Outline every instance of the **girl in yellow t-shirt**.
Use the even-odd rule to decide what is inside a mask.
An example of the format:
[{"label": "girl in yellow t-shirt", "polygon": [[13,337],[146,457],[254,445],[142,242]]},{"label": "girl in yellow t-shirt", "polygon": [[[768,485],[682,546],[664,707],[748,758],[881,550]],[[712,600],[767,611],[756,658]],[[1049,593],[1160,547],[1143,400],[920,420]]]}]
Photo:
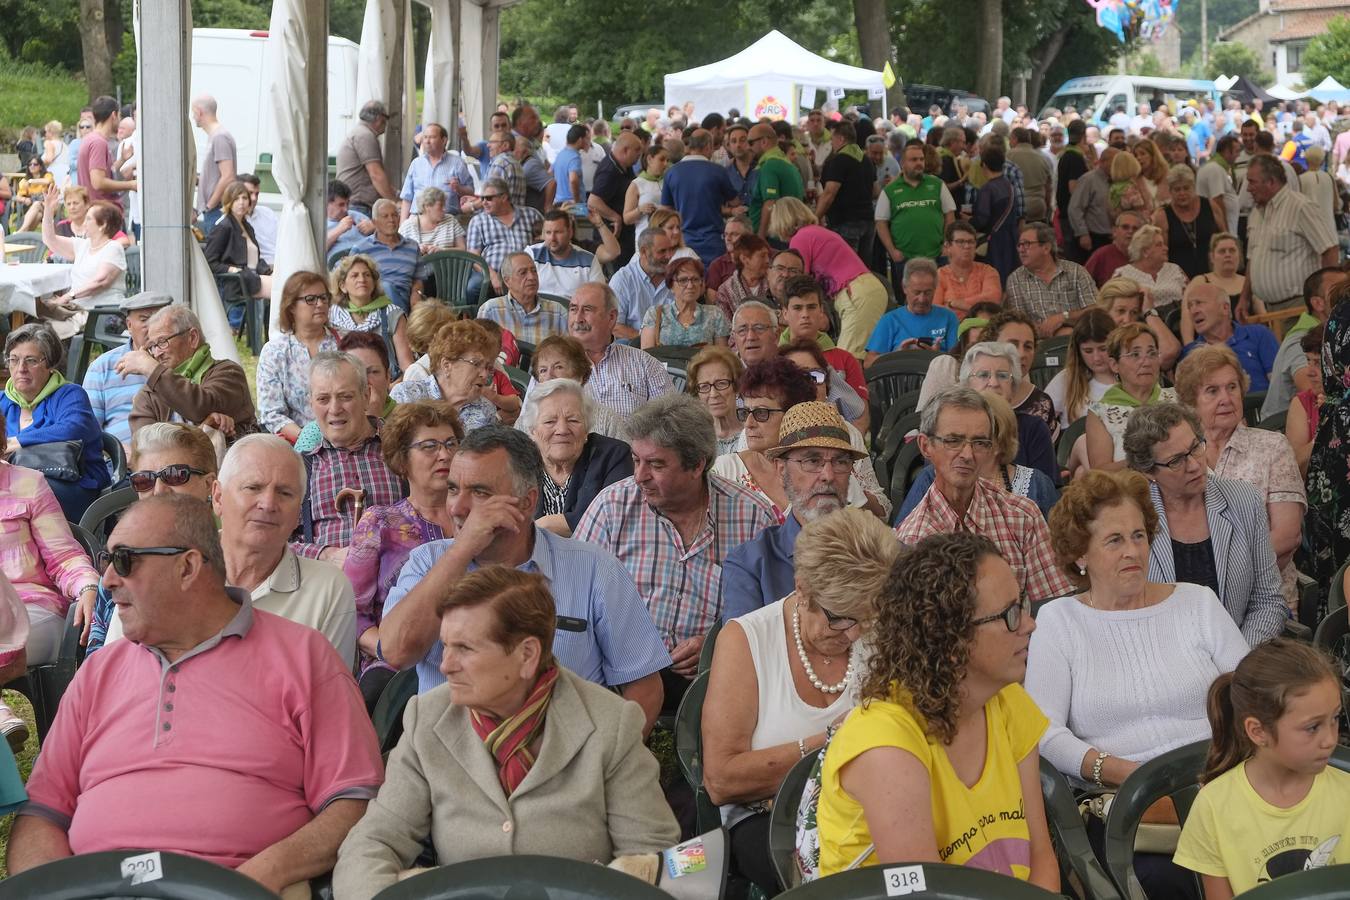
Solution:
[{"label": "girl in yellow t-shirt", "polygon": [[1029,606],[1011,569],[987,539],[967,533],[935,535],[902,552],[891,568],[890,581],[877,601],[878,617],[872,635],[872,650],[861,692],[864,704],[852,712],[831,741],[823,764],[817,818],[822,876],[863,865],[930,861],[978,867],[1029,881],[1057,893],[1060,877],[1048,830],[1040,786],[1038,742],[1049,722],[1022,688],[1029,639],[1034,627]]},{"label": "girl in yellow t-shirt", "polygon": [[1277,639],[1253,649],[1232,673],[1220,675],[1209,689],[1208,707],[1213,739],[1202,779],[1203,785],[1182,830],[1174,858],[1176,864],[1202,875],[1206,900],[1225,900],[1289,872],[1350,862],[1350,773],[1327,767],[1338,738],[1337,716],[1342,706],[1337,672],[1327,657],[1314,647],[1293,640]]}]

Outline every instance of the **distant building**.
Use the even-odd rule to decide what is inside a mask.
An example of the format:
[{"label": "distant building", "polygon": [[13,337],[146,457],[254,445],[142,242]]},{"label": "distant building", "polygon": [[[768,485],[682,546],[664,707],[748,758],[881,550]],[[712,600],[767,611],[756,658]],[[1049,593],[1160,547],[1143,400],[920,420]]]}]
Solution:
[{"label": "distant building", "polygon": [[1302,55],[1312,37],[1325,32],[1329,20],[1350,17],[1350,0],[1261,0],[1259,11],[1219,33],[1217,40],[1241,44],[1256,53],[1264,65],[1274,70],[1277,84],[1291,86],[1302,82]]}]

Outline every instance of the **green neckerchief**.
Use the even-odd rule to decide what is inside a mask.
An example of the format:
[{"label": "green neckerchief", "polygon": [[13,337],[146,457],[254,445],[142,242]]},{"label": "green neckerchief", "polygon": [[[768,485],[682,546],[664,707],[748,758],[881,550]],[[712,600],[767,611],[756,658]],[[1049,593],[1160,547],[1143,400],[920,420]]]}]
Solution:
[{"label": "green neckerchief", "polygon": [[45,385],[31,402],[27,401],[15,386],[12,377],[7,381],[4,392],[6,396],[22,409],[28,411],[32,411],[40,403],[67,382],[60,372],[53,371]]},{"label": "green neckerchief", "polygon": [[639,172],[637,177],[644,180],[652,182],[660,182],[661,178],[653,175],[649,172],[645,170]]},{"label": "green neckerchief", "polygon": [[1076,144],[1068,144],[1062,152],[1074,152],[1084,157],[1085,155],[1080,145]]},{"label": "green neckerchief", "polygon": [[1161,393],[1160,383],[1155,382],[1147,402],[1142,404],[1133,396],[1128,393],[1118,384],[1112,385],[1104,394],[1101,401],[1103,405],[1110,405],[1137,408],[1144,405],[1150,405],[1158,401]]},{"label": "green neckerchief", "polygon": [[841,147],[837,152],[841,155],[845,156],[856,161],[861,162],[863,155],[863,149],[854,142],[848,142]]},{"label": "green neckerchief", "polygon": [[946,157],[955,160],[955,155],[946,147],[938,147],[937,152],[940,157]]},{"label": "green neckerchief", "polygon": [[1231,177],[1234,171],[1234,166],[1224,157],[1220,154],[1215,153],[1211,155],[1210,159],[1220,165]]},{"label": "green neckerchief", "polygon": [[349,313],[361,315],[366,315],[377,311],[389,305],[391,301],[387,295],[382,295],[373,299],[364,305],[358,306],[350,305],[350,300],[347,308]]},{"label": "green neckerchief", "polygon": [[792,164],[785,154],[778,146],[774,145],[759,156],[758,163],[760,165],[769,160],[774,159],[780,160],[792,166]]},{"label": "green neckerchief", "polygon": [[391,397],[387,397],[381,414],[381,418],[388,418],[395,408],[396,408],[397,404]]},{"label": "green neckerchief", "polygon": [[[821,350],[824,351],[835,349],[835,343],[826,332],[819,332],[817,336],[816,341]],[[792,337],[790,330],[785,328],[779,338],[779,346],[785,347],[796,339]]]},{"label": "green neckerchief", "polygon": [[215,362],[208,344],[203,344],[191,357],[174,368],[175,373],[189,380],[195,384],[200,385],[203,377]]},{"label": "green neckerchief", "polygon": [[1321,323],[1318,319],[1307,312],[1303,312],[1288,331],[1287,335],[1292,335],[1296,333],[1310,331],[1318,327]]}]

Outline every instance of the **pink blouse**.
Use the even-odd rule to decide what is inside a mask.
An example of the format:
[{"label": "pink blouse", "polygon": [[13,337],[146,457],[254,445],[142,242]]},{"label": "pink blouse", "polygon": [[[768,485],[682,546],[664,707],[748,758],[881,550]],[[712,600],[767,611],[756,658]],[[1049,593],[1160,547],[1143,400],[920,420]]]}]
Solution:
[{"label": "pink blouse", "polygon": [[855,279],[870,272],[867,266],[846,242],[836,233],[820,225],[806,225],[799,229],[789,241],[789,247],[801,254],[805,270],[819,281],[828,296],[834,296]]},{"label": "pink blouse", "polygon": [[83,548],[74,538],[58,502],[42,474],[34,470],[0,462],[0,570],[13,585],[23,603],[37,605],[64,618],[70,602],[83,587],[98,585],[99,577]]}]

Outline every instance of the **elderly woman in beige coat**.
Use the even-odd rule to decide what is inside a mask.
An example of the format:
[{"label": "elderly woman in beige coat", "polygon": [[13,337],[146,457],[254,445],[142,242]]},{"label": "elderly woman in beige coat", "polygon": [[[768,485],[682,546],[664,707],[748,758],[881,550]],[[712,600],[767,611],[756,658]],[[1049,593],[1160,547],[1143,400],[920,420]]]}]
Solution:
[{"label": "elderly woman in beige coat", "polygon": [[441,668],[448,682],[412,700],[405,716],[405,733],[388,761],[385,784],[340,848],[334,875],[335,895],[346,900],[366,900],[397,880],[422,851],[421,841],[430,834],[438,865],[511,854],[536,854],[607,863],[618,857],[656,853],[678,842],[679,828],[658,784],[659,766],[641,739],[644,718],[641,707],[556,665],[551,649],[556,623],[555,605],[543,575],[491,565],[462,576],[439,605],[440,635],[445,648]]}]

